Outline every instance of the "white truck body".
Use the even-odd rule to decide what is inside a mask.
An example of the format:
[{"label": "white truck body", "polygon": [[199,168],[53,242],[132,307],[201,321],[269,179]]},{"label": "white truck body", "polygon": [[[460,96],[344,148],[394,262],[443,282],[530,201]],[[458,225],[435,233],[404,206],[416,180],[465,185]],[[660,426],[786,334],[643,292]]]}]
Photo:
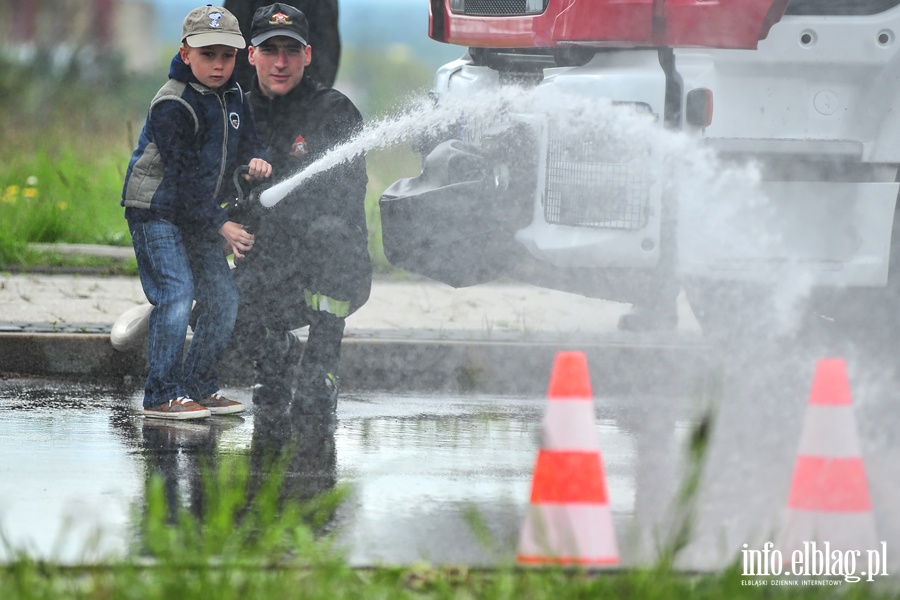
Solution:
[{"label": "white truck body", "polygon": [[[889,282],[900,156],[900,1],[864,0],[848,11],[848,2],[804,0],[798,12],[833,14],[793,14],[790,7],[753,49],[674,47],[593,48],[593,56],[579,65],[542,67],[535,89],[559,89],[569,93],[648,107],[663,127],[689,135],[713,151],[722,165],[755,165],[759,170],[758,198],[744,203],[723,197],[727,210],[708,201],[705,207],[686,198],[672,198],[652,149],[645,165],[627,164],[633,159],[597,155],[578,158],[560,167],[554,155],[553,129],[534,116],[522,115],[537,139],[536,183],[530,198],[533,218],[514,231],[514,238],[534,261],[552,268],[602,273],[614,271],[619,282],[657,269],[666,262],[679,281],[736,282],[776,285],[786,280],[802,281],[811,288],[885,288]],[[593,169],[630,181],[646,179],[628,192],[642,214],[640,223],[556,219],[548,204],[590,203],[589,193],[577,181]],[[471,48],[462,58],[438,69],[433,92],[437,103],[510,84],[501,71]],[[687,119],[689,94],[700,89],[712,97],[712,121],[696,124]],[[607,294],[569,282],[565,289],[628,301],[628,292]],[[872,14],[846,14],[865,4]],[[593,172],[591,185],[606,186]],[[703,221],[718,210],[715,225]],[[564,210],[592,210],[572,205]],[[512,277],[529,280],[513,269]],[[527,49],[516,60],[527,61]],[[554,286],[536,278],[535,284]],[[737,243],[749,239],[760,243]]]}]

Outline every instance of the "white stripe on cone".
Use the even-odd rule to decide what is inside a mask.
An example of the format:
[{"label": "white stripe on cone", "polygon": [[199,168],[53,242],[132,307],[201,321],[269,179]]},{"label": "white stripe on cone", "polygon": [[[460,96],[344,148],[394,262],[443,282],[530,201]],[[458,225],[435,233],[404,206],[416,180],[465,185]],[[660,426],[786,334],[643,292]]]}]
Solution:
[{"label": "white stripe on cone", "polygon": [[606,487],[605,476],[594,415],[593,399],[585,354],[578,352],[561,352],[556,358],[548,392],[549,401],[542,425],[542,442],[535,467],[530,502],[520,537],[517,562],[527,564],[568,564],[601,565],[617,564],[619,560]]},{"label": "white stripe on cone", "polygon": [[531,562],[573,564],[618,564],[619,556],[609,506],[597,504],[543,504],[529,506],[520,538],[519,553],[519,562]]},{"label": "white stripe on cone", "polygon": [[805,418],[784,521],[776,543],[786,561],[794,550],[802,550],[804,542],[828,542],[833,549],[843,552],[856,550],[863,551],[876,549],[877,538],[848,380],[844,361],[840,359],[822,359],[817,365]]},{"label": "white stripe on cone", "polygon": [[572,450],[595,451],[599,448],[599,440],[594,419],[594,408],[592,399],[584,400],[567,400],[551,400],[548,404],[542,427],[542,447],[547,450]]},{"label": "white stripe on cone", "polygon": [[799,454],[811,456],[836,457],[854,457],[862,455],[857,434],[857,427],[853,406],[843,406],[809,405],[807,410],[799,447]]}]

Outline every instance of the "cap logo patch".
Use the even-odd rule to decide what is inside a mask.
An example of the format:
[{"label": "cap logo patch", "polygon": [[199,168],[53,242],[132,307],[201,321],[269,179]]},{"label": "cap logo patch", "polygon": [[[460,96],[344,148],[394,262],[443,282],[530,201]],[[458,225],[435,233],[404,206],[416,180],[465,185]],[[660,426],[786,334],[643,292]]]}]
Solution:
[{"label": "cap logo patch", "polygon": [[240,116],[235,112],[231,112],[229,115],[229,119],[231,124],[233,128],[238,129],[240,125]]},{"label": "cap logo patch", "polygon": [[281,12],[279,12],[270,18],[269,23],[271,25],[281,25],[288,26],[293,24],[292,19],[287,15]]},{"label": "cap logo patch", "polygon": [[223,18],[223,14],[218,12],[214,12],[209,14],[210,21],[209,26],[212,28],[220,28],[220,23],[219,21]]}]

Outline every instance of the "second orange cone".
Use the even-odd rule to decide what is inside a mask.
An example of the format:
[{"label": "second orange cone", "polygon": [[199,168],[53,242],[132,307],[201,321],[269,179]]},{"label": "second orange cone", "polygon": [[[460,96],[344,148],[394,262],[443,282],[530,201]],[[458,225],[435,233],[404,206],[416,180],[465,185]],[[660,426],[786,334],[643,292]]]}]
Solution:
[{"label": "second orange cone", "polygon": [[864,463],[862,459],[846,366],[842,359],[821,359],[817,363],[787,505],[787,513],[777,546],[786,555],[813,542],[828,542],[832,549],[865,551],[876,547],[876,533]]},{"label": "second orange cone", "polygon": [[603,462],[600,454],[594,414],[593,397],[585,354],[578,352],[561,352],[556,356],[548,392],[548,405],[542,426],[542,443],[535,465],[530,502],[521,534],[517,561],[524,564],[562,564],[611,565],[620,562],[608,499]]}]

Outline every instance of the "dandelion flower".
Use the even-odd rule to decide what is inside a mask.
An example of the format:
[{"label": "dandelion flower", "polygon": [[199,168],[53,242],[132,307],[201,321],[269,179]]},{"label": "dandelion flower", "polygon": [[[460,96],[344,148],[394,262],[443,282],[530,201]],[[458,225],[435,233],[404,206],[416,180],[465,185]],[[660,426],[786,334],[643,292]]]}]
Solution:
[{"label": "dandelion flower", "polygon": [[38,196],[38,192],[37,188],[31,187],[26,187],[23,191],[22,195],[26,198],[34,198]]},{"label": "dandelion flower", "polygon": [[29,186],[36,186],[38,183],[38,179],[36,176],[32,175],[33,176],[29,176],[26,180],[26,184]]},{"label": "dandelion flower", "polygon": [[68,204],[64,201],[59,201],[56,206],[60,211],[64,211],[67,210]]}]

